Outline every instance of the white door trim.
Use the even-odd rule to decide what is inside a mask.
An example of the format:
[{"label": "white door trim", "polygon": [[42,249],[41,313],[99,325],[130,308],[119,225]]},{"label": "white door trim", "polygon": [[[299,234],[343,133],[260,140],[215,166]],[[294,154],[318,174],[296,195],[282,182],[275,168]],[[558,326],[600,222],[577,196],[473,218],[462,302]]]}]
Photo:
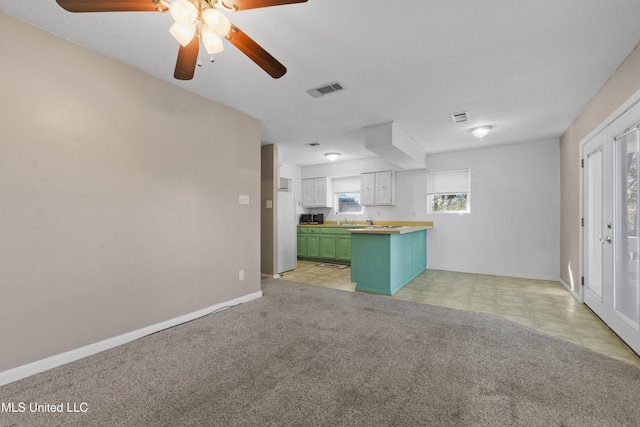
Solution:
[{"label": "white door trim", "polygon": [[[628,286],[637,287],[637,263],[620,257],[628,253],[627,245],[626,204],[622,207],[619,192],[621,184],[627,198],[628,184],[626,175],[620,178],[620,148],[618,142],[618,137],[633,128],[637,129],[640,118],[640,91],[638,91],[580,142],[580,150],[582,166],[580,177],[580,220],[582,224],[580,232],[580,301],[585,303],[619,336],[635,351],[640,353],[640,326],[636,321],[625,317],[626,313],[619,312],[617,296],[621,296],[622,305],[634,312],[633,316],[637,319],[637,306],[628,306],[625,293],[637,296],[637,290],[629,290]],[[589,218],[589,182],[591,182],[588,172],[591,168],[588,156],[599,151],[603,152],[602,171],[602,188],[605,195],[602,199],[602,219],[596,215],[595,220],[601,222],[599,231],[597,224],[591,224],[593,218]],[[591,265],[588,259],[588,249],[596,250],[594,243],[597,237],[605,249],[601,255],[603,279],[600,295],[586,289],[588,284],[595,283],[588,273]],[[629,267],[634,279],[628,279],[626,272]],[[597,232],[589,234],[589,224]],[[637,148],[633,145],[631,153],[637,153]],[[629,147],[624,146],[625,157]],[[624,282],[627,289],[619,287]],[[624,236],[621,228],[624,221]],[[623,167],[628,168],[627,159]],[[592,276],[596,274],[598,269],[594,269]],[[621,221],[618,217],[624,214]],[[618,245],[622,244],[622,250]]]},{"label": "white door trim", "polygon": [[[588,153],[585,153],[585,145],[589,142],[601,132],[640,102],[640,90],[638,90],[622,104],[617,108],[604,120],[590,132],[579,142],[580,152],[580,157],[578,161],[582,162],[585,157]],[[585,274],[584,255],[584,237],[583,239],[584,230],[580,226],[579,241],[579,276],[581,281]],[[584,186],[582,169],[580,169],[579,190],[579,210],[578,225],[581,221],[585,217],[584,208]],[[580,302],[584,304],[584,291],[583,286],[579,286],[577,295]]]}]

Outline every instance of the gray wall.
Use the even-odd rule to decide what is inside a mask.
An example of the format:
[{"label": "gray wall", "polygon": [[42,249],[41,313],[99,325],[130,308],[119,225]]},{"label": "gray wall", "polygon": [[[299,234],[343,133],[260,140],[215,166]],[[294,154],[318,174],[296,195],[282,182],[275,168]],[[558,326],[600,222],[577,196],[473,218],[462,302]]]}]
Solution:
[{"label": "gray wall", "polygon": [[[0,132],[0,297],[0,372],[155,324],[211,306],[260,291],[260,247],[256,244],[260,234],[260,126],[258,121],[7,16],[0,13],[0,26],[9,40],[0,43],[0,114],[3,123]],[[251,205],[238,205],[239,194],[250,195]],[[238,281],[238,269],[245,269],[245,281]]]},{"label": "gray wall", "polygon": [[[261,207],[261,238],[260,242],[261,252],[261,271],[262,275],[272,277],[277,276],[277,197],[278,169],[277,160],[278,154],[276,145],[270,144],[261,147],[261,197],[260,201]],[[267,207],[267,201],[270,201],[270,207]]]},{"label": "gray wall", "polygon": [[640,89],[640,44],[628,56],[561,137],[560,143],[561,161],[561,264],[560,271],[562,280],[577,294],[581,293],[580,288],[580,206],[580,142],[593,130],[597,127],[612,113]]}]

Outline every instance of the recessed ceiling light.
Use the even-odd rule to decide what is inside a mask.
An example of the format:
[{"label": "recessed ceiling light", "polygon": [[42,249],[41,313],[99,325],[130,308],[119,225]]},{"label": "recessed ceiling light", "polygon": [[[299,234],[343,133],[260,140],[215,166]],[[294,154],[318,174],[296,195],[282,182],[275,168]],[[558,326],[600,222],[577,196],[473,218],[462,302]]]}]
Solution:
[{"label": "recessed ceiling light", "polygon": [[325,155],[329,160],[333,162],[339,158],[341,154],[339,153],[334,152],[330,153],[326,153]]}]

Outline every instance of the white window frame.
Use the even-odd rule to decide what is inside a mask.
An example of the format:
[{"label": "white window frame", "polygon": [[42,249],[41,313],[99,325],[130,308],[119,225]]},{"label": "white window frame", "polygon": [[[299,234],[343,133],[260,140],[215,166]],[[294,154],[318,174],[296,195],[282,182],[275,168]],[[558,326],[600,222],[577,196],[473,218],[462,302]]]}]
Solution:
[{"label": "white window frame", "polygon": [[359,195],[359,199],[361,200],[361,196],[360,191],[349,191],[347,192],[340,192],[334,193],[334,198],[335,213],[339,215],[362,215],[364,212],[364,206],[360,204],[360,208],[361,208],[359,212],[343,212],[339,211],[340,207],[339,199],[341,194],[352,194],[356,193]]},{"label": "white window frame", "polygon": [[[470,171],[467,167],[466,169],[432,172],[427,172],[427,214],[469,214],[471,210]],[[433,202],[434,196],[441,195],[456,195],[459,194],[466,194],[466,209],[462,210],[433,210]]]},{"label": "white window frame", "polygon": [[[334,177],[332,180],[332,187],[334,194],[334,209],[336,215],[364,215],[364,207],[361,203],[362,199],[360,184],[360,176],[345,176],[343,177]],[[339,198],[340,194],[344,194],[347,193],[358,193],[360,196],[360,200],[361,212],[339,212],[340,205],[339,202]]]}]

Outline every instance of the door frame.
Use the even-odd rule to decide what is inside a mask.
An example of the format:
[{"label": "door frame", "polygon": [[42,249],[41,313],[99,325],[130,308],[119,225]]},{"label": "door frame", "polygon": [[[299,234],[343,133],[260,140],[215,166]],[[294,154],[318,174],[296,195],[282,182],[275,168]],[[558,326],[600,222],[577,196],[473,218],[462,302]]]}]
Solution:
[{"label": "door frame", "polygon": [[[606,252],[602,239],[604,231],[604,225],[605,217],[610,220],[611,214],[604,203],[604,195],[608,189],[605,180],[606,163],[611,161],[610,148],[607,144],[608,134],[606,130],[587,141],[583,147],[584,157],[582,163],[582,180],[584,184],[584,190],[581,194],[583,199],[582,205],[585,212],[581,219],[582,234],[584,245],[582,249],[584,259],[582,264],[585,270],[581,277],[581,286],[582,302],[588,305],[594,313],[602,317],[600,313],[607,305],[608,301],[607,289],[605,289],[604,275],[606,262],[604,256]],[[596,257],[599,263],[599,277],[590,277],[589,272],[591,255],[588,250],[590,246],[597,251]],[[599,187],[599,195],[589,194],[592,171],[592,167],[595,173],[596,183]],[[589,208],[593,207],[592,195],[597,207],[601,209],[595,220],[589,217]],[[594,281],[599,281],[600,295],[588,291]],[[590,234],[590,226],[594,226],[598,230],[590,240],[584,239]],[[591,165],[591,156],[598,154],[599,165]],[[595,236],[599,236],[599,242],[595,243]]]},{"label": "door frame", "polygon": [[[604,120],[583,138],[579,143],[579,153],[580,157],[578,161],[581,162],[579,185],[579,213],[578,224],[581,224],[585,216],[585,188],[583,168],[585,158],[589,153],[585,152],[586,145],[595,137],[602,132],[623,115],[640,103],[640,90],[638,90],[615,110]],[[582,284],[578,287],[578,294],[572,292],[577,299],[584,304],[584,290],[583,283],[586,272],[585,259],[584,227],[580,225],[579,239],[579,276]]]},{"label": "door frame", "polygon": [[[581,215],[580,250],[580,301],[585,304],[616,334],[634,351],[640,354],[640,326],[635,311],[629,319],[629,312],[622,310],[617,306],[618,286],[622,286],[627,277],[628,265],[621,265],[620,262],[627,262],[628,248],[619,245],[627,241],[627,219],[619,216],[629,208],[620,206],[622,196],[626,207],[628,195],[628,173],[626,165],[620,166],[620,149],[619,138],[633,130],[637,131],[640,123],[640,90],[611,116],[580,142],[580,149],[582,166],[580,176],[580,211]],[[587,217],[590,198],[588,192],[590,179],[591,164],[588,156],[599,150],[602,154],[600,179],[603,197],[601,201],[602,215],[597,233],[590,235],[589,226],[592,221]],[[600,243],[605,248],[597,262],[601,262],[601,292],[599,297],[586,290],[592,278],[586,275],[589,265],[587,249],[593,245],[598,234]],[[634,272],[633,295],[637,299],[637,272]],[[619,195],[621,180],[625,196]],[[632,311],[639,309],[636,301]],[[624,153],[628,153],[628,147],[624,147]],[[635,154],[638,146],[633,146]],[[625,176],[619,175],[625,170]],[[605,233],[610,237],[604,238]]]}]

